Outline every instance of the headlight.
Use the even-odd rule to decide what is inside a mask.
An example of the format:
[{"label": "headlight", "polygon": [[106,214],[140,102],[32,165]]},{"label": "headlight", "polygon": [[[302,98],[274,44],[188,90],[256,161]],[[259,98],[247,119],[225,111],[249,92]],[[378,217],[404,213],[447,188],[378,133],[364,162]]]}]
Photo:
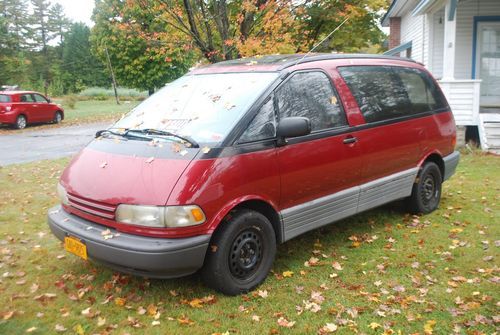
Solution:
[{"label": "headlight", "polygon": [[66,190],[65,189],[60,183],[58,183],[57,188],[57,192],[60,202],[65,205],[69,205],[69,202]]},{"label": "headlight", "polygon": [[147,206],[122,204],[117,207],[115,215],[116,221],[129,224],[153,227],[169,227],[173,228],[178,227],[183,227],[197,225],[204,223],[206,219],[204,213],[199,207],[194,205],[182,206],[168,206],[164,207],[158,206]]}]

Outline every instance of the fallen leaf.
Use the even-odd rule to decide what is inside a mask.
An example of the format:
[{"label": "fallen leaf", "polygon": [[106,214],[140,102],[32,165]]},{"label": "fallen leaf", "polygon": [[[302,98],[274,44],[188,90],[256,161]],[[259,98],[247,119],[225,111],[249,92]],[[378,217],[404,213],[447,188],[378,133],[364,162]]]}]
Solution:
[{"label": "fallen leaf", "polygon": [[283,317],[280,317],[277,322],[279,326],[287,328],[292,328],[295,324],[297,322],[293,321],[290,321]]}]

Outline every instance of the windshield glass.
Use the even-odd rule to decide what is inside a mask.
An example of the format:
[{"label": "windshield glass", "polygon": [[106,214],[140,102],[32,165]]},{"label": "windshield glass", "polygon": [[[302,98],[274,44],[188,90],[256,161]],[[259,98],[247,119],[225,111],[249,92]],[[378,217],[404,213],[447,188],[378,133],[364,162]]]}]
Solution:
[{"label": "windshield glass", "polygon": [[138,129],[153,129],[171,132],[175,134],[190,138],[200,143],[218,144],[223,140],[235,124],[251,105],[277,77],[277,72],[262,73],[230,73],[218,74],[186,75],[167,85],[135,108],[127,115],[115,124],[113,128]]}]

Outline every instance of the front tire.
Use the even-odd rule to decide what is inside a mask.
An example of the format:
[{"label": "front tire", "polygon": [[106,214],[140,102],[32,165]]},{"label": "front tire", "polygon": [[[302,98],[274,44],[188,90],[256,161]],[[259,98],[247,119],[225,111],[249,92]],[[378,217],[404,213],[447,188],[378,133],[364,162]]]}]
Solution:
[{"label": "front tire", "polygon": [[27,124],[27,120],[25,116],[23,115],[19,115],[16,120],[16,121],[15,125],[14,125],[16,129],[23,129],[25,128]]},{"label": "front tire", "polygon": [[239,210],[226,219],[215,232],[210,244],[201,273],[202,278],[206,285],[227,295],[238,295],[252,290],[263,282],[267,276],[273,264],[276,252],[276,239],[274,230],[269,220],[263,214],[250,210]]},{"label": "front tire", "polygon": [[442,176],[439,167],[434,162],[427,162],[423,166],[413,187],[411,196],[408,199],[408,209],[413,214],[427,214],[438,208],[440,202],[442,186]]},{"label": "front tire", "polygon": [[62,113],[59,111],[57,111],[54,116],[54,120],[52,121],[56,124],[59,124],[62,120]]}]

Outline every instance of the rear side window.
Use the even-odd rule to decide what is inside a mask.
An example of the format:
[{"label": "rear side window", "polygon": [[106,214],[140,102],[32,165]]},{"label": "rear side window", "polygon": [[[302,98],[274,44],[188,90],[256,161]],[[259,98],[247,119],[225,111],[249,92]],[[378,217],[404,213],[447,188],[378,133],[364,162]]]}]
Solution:
[{"label": "rear side window", "polygon": [[432,79],[424,72],[418,69],[384,66],[358,66],[354,67],[340,67],[339,71],[349,87],[358,104],[366,122],[374,122],[423,113],[447,107],[446,101]]},{"label": "rear side window", "polygon": [[0,103],[4,103],[11,102],[11,97],[8,95],[0,94]]},{"label": "rear side window", "polygon": [[278,89],[275,94],[276,103],[279,113],[279,119],[287,117],[297,116],[306,117],[310,119],[313,132],[346,125],[346,119],[334,90],[328,77],[323,72],[301,72],[295,74]]},{"label": "rear side window", "polygon": [[35,102],[32,95],[30,94],[24,94],[22,95],[21,96],[20,101],[23,102]]}]

